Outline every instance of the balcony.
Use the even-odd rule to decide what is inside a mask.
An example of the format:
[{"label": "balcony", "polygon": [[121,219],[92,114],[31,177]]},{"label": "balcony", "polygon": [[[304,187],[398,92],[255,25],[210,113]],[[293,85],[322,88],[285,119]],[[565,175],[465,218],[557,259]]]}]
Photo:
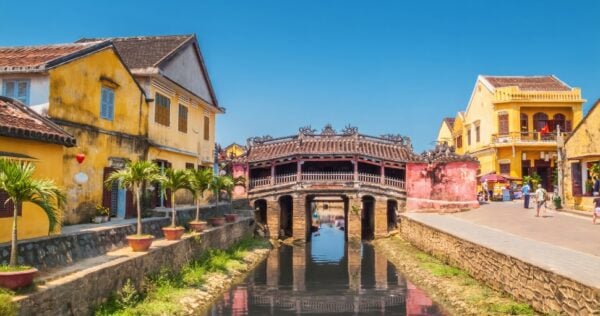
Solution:
[{"label": "balcony", "polygon": [[[355,181],[380,185],[405,190],[405,181],[399,178],[391,177],[382,177],[376,174],[362,173],[357,173],[355,178],[355,174],[351,172],[306,172],[300,174],[300,178],[301,182],[306,182],[310,183],[319,182],[329,183],[334,182],[351,182]],[[262,188],[268,187],[273,185],[290,184],[298,181],[298,173],[289,173],[287,174],[276,175],[273,179],[269,176],[250,179],[249,184],[249,189]]]},{"label": "balcony", "polygon": [[[557,133],[525,132],[513,132],[506,134],[492,134],[491,143],[495,145],[557,145]],[[561,133],[563,139],[571,133]]]},{"label": "balcony", "polygon": [[580,89],[574,88],[569,91],[523,91],[515,87],[503,87],[495,89],[494,98],[494,102],[497,103],[521,101],[530,102],[586,102],[582,98]]}]

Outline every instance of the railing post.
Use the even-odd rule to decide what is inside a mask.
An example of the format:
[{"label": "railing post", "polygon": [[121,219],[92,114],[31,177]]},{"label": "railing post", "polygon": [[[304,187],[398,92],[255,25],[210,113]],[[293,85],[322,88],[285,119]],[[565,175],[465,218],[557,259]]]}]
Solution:
[{"label": "railing post", "polygon": [[270,178],[271,185],[275,185],[275,166],[274,162],[275,161],[271,162],[271,180]]},{"label": "railing post", "polygon": [[353,175],[354,181],[358,181],[358,160],[355,158],[353,161],[354,166],[353,167],[353,173],[354,173]]},{"label": "railing post", "polygon": [[297,182],[300,182],[301,180],[301,168],[303,161],[302,163],[299,159],[297,162],[297,178],[296,176]]},{"label": "railing post", "polygon": [[381,165],[380,182],[381,184],[385,184],[385,170],[384,163],[382,160]]}]

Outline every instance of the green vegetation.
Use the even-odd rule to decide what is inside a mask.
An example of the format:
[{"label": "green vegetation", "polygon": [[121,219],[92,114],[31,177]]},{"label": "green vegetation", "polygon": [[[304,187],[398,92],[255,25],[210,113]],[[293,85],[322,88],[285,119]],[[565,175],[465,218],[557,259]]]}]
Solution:
[{"label": "green vegetation", "polygon": [[9,316],[17,315],[18,310],[16,304],[12,302],[13,294],[7,290],[0,288],[0,315],[4,315]]},{"label": "green vegetation", "polygon": [[12,272],[25,271],[31,269],[31,267],[29,266],[20,265],[14,266],[6,266],[2,265],[1,267],[0,265],[0,272]]},{"label": "green vegetation", "polygon": [[387,254],[389,258],[396,266],[402,272],[417,285],[425,290],[436,300],[451,309],[455,309],[456,314],[499,315],[535,315],[533,308],[527,304],[517,302],[507,294],[496,291],[469,276],[465,271],[449,265],[414,247],[410,243],[398,236],[387,239],[376,241],[377,246]]},{"label": "green vegetation", "polygon": [[227,250],[209,250],[198,260],[190,262],[179,271],[164,269],[159,273],[151,276],[144,282],[144,286],[139,290],[129,281],[116,293],[97,309],[95,315],[99,316],[110,315],[178,315],[184,313],[184,306],[179,302],[185,297],[192,297],[204,283],[208,275],[215,273],[227,274],[231,271],[238,270],[246,264],[242,260],[251,250],[268,248],[270,246],[267,241],[253,238],[247,238],[237,243]]}]

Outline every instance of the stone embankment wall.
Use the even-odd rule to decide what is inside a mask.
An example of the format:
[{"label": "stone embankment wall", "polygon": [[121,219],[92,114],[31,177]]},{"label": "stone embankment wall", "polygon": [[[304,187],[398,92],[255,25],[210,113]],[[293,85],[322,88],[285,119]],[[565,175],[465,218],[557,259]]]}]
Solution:
[{"label": "stone embankment wall", "polygon": [[233,223],[205,231],[199,236],[187,236],[179,242],[168,242],[163,245],[151,248],[148,253],[131,253],[127,256],[113,260],[95,267],[89,268],[50,282],[39,287],[38,291],[23,297],[19,297],[16,301],[20,306],[20,315],[54,316],[67,315],[93,315],[94,308],[114,292],[122,288],[128,278],[138,287],[144,282],[144,278],[150,274],[159,272],[162,268],[179,269],[185,264],[200,257],[206,250],[212,248],[225,249],[246,236],[252,236],[254,228],[254,219],[246,218]]},{"label": "stone embankment wall", "polygon": [[[99,225],[91,230],[70,234],[63,234],[21,241],[18,245],[19,256],[18,260],[20,264],[33,266],[41,270],[57,267],[62,267],[84,259],[99,256],[127,245],[126,236],[135,233],[137,225],[134,220],[133,223],[103,227]],[[143,231],[158,238],[163,237],[162,227],[170,225],[170,219],[166,217],[143,218]],[[200,216],[204,219],[211,217],[218,216],[231,212],[229,204],[221,204],[217,207],[213,206],[202,206]],[[184,225],[195,218],[195,207],[177,210],[178,224]],[[10,243],[0,244],[0,264],[7,264],[10,256]],[[239,213],[249,213],[234,209],[245,207],[247,200],[239,200],[233,202],[234,212]],[[242,214],[247,217],[253,214]],[[161,217],[164,213],[157,212]]]},{"label": "stone embankment wall", "polygon": [[462,239],[403,216],[401,222],[401,234],[415,246],[431,254],[449,264],[460,268],[466,271],[475,278],[484,282],[496,290],[504,291],[519,300],[531,304],[536,310],[546,313],[556,313],[572,315],[591,315],[600,312],[600,290],[583,284],[521,260],[474,243]]}]

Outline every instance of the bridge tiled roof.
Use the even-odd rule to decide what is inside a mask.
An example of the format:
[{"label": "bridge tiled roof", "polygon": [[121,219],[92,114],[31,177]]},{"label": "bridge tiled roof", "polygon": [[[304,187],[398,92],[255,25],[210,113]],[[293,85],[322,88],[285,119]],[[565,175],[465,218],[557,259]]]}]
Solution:
[{"label": "bridge tiled roof", "polygon": [[356,129],[338,134],[334,131],[325,129],[321,134],[317,134],[313,131],[301,131],[298,135],[274,139],[270,137],[257,137],[249,139],[248,150],[240,160],[248,162],[259,162],[300,155],[355,155],[395,162],[421,161],[421,157],[414,153],[408,137],[389,135],[377,137],[359,134]]}]

